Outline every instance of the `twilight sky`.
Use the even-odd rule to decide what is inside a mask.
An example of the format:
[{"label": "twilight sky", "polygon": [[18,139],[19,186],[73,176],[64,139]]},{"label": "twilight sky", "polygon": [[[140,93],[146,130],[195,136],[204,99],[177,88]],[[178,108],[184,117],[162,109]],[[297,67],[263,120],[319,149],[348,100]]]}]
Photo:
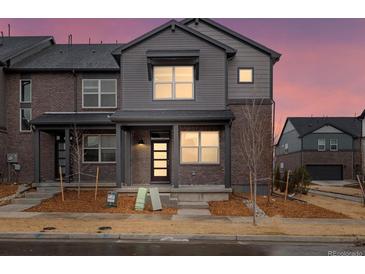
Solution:
[{"label": "twilight sky", "polygon": [[[280,130],[287,116],[326,116],[352,116],[360,113],[365,107],[365,19],[215,19],[219,22],[228,27],[281,53],[281,60],[274,66],[274,93],[277,104],[277,131]],[[0,30],[7,34],[7,24],[11,23],[11,35],[53,35],[58,43],[66,43],[68,34],[73,33],[73,43],[87,43],[90,36],[92,43],[115,43],[116,40],[121,43],[127,42],[169,20],[167,19],[0,19]]]}]

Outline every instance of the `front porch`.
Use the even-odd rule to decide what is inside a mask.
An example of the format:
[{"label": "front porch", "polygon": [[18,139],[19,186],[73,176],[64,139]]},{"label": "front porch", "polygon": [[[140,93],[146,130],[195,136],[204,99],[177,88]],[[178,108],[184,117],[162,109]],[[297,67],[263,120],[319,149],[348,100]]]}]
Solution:
[{"label": "front porch", "polygon": [[[65,187],[73,188],[78,186],[78,178],[72,175],[77,172],[72,154],[75,131],[76,129],[87,135],[99,135],[99,155],[93,153],[92,147],[84,148],[85,138],[81,137],[82,143],[80,147],[82,154],[82,171],[81,186],[87,188],[94,188],[96,167],[100,167],[99,182],[99,187],[117,188],[122,192],[127,192],[142,186],[158,186],[161,192],[170,192],[174,193],[209,192],[208,186],[212,188],[226,188],[229,192],[231,185],[231,123],[233,116],[231,112],[226,110],[218,111],[122,111],[114,114],[108,113],[46,113],[31,121],[34,128],[34,186],[51,187],[57,185],[59,176],[58,168],[61,167],[64,178]],[[188,147],[186,156],[190,157],[199,150],[199,160],[204,157],[217,158],[214,162],[182,163],[182,146],[180,142],[182,132],[199,133],[199,146],[201,134],[215,133],[215,144],[205,147]],[[102,135],[113,135],[113,148],[103,146]],[[97,157],[99,161],[89,163],[84,161],[86,149],[89,157]],[[111,160],[105,162],[99,162],[104,156]],[[203,155],[203,148],[208,152]],[[172,191],[179,188],[183,191]],[[43,139],[43,135],[49,136]]]},{"label": "front porch", "polygon": [[[177,188],[187,185],[193,186],[204,185],[223,185],[227,188],[231,188],[231,123],[233,116],[229,110],[209,111],[173,111],[123,111],[117,112],[111,116],[111,120],[116,123],[116,179],[118,187],[164,184]],[[193,163],[183,163],[181,136],[182,132],[217,132],[216,156],[218,161]],[[191,151],[195,149],[201,152],[202,148],[192,147]]]}]

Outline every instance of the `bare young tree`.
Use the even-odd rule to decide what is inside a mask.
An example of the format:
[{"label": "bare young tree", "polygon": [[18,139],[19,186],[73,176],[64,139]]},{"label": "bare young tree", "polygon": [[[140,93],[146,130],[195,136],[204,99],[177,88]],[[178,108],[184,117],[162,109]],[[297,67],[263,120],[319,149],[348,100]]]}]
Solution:
[{"label": "bare young tree", "polygon": [[264,148],[268,145],[267,142],[270,142],[270,148],[271,146],[271,139],[269,137],[267,132],[271,132],[271,131],[265,118],[265,114],[263,104],[263,100],[253,100],[251,104],[241,105],[241,112],[243,119],[240,123],[241,130],[240,139],[240,146],[242,155],[252,176],[253,184],[253,199],[252,203],[253,211],[253,224],[256,225],[256,208],[257,186],[257,182],[266,178],[258,178],[263,166],[262,167]]},{"label": "bare young tree", "polygon": [[70,151],[72,162],[76,170],[76,172],[72,174],[77,176],[78,188],[78,198],[80,198],[81,184],[81,175],[82,155],[81,143],[82,141],[82,132],[77,128],[76,124],[74,124],[72,134],[71,151]]}]

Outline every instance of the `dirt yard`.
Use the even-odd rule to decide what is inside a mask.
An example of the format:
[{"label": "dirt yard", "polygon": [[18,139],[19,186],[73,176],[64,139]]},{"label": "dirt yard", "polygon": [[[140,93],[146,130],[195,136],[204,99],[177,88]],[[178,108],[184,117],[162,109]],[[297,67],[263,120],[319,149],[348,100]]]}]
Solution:
[{"label": "dirt yard", "polygon": [[329,197],[325,197],[318,195],[309,194],[307,195],[301,195],[297,197],[309,203],[331,211],[337,212],[341,214],[344,214],[354,219],[365,219],[365,207],[360,203]]},{"label": "dirt yard", "polygon": [[135,211],[134,208],[136,197],[132,196],[118,195],[118,206],[115,208],[107,208],[106,202],[107,190],[99,191],[96,202],[94,199],[94,191],[81,191],[80,200],[77,196],[77,191],[65,191],[65,201],[62,202],[61,194],[58,194],[52,198],[44,201],[39,205],[26,210],[28,212],[62,212],[107,213],[141,214],[162,214],[171,215],[176,214],[177,210],[173,208],[165,208],[160,211],[152,211],[151,205],[147,204],[144,211]]},{"label": "dirt yard", "polygon": [[18,188],[18,185],[10,184],[4,184],[0,183],[0,198],[2,198],[15,194]]},{"label": "dirt yard", "polygon": [[212,215],[219,216],[252,216],[252,214],[248,208],[244,205],[242,201],[242,197],[238,197],[234,195],[231,195],[229,200],[227,201],[213,201],[209,202],[209,208]]},{"label": "dirt yard", "polygon": [[301,202],[294,200],[289,200],[285,201],[284,198],[278,197],[272,197],[269,204],[266,197],[259,196],[257,200],[258,205],[268,216],[272,217],[276,216],[278,217],[293,218],[326,218],[345,219],[349,219],[350,217],[346,215],[317,206],[312,204]]}]

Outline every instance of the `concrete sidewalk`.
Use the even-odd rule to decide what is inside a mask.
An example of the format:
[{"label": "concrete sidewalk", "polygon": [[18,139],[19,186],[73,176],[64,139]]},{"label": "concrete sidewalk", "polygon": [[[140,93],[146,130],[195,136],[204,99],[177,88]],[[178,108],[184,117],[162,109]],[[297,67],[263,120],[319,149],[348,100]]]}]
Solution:
[{"label": "concrete sidewalk", "polygon": [[119,239],[135,238],[148,240],[153,238],[164,239],[175,238],[193,239],[202,238],[209,239],[244,240],[246,236],[254,239],[267,241],[269,236],[282,240],[286,237],[294,237],[298,240],[305,241],[309,239],[316,239],[320,241],[331,238],[337,241],[352,241],[365,240],[365,220],[343,219],[303,219],[281,218],[257,218],[257,226],[252,225],[252,218],[248,217],[205,216],[151,215],[133,214],[135,215],[105,213],[52,213],[18,212],[9,213],[1,212],[0,217],[0,238],[4,239],[9,238],[61,238],[74,239],[79,238],[104,239],[108,238]]}]

